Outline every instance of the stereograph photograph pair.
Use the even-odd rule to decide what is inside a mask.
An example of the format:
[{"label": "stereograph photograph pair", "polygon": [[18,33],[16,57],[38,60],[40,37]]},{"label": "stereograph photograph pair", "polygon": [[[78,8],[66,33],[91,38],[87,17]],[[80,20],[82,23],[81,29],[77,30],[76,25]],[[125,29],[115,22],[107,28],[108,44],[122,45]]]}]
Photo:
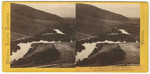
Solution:
[{"label": "stereograph photograph pair", "polygon": [[8,72],[44,72],[42,71],[49,72],[57,71],[74,72],[106,72],[147,72],[148,70],[148,24],[148,3],[144,2],[3,2],[3,63],[3,71]]}]

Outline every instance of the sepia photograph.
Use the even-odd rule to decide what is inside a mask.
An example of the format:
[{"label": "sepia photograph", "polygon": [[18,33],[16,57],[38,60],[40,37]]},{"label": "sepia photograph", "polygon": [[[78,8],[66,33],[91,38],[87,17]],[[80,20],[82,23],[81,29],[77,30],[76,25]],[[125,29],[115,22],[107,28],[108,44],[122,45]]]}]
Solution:
[{"label": "sepia photograph", "polygon": [[76,6],[76,26],[75,24],[76,38],[76,66],[83,67],[87,67],[106,66],[140,66],[140,18],[140,4],[121,4],[113,3],[115,4],[104,3],[98,4],[100,3],[87,3],[85,4],[81,3],[77,3]]},{"label": "sepia photograph", "polygon": [[75,21],[75,4],[73,3],[69,4],[61,3],[11,3],[11,45],[10,60],[11,68],[22,68],[26,67],[31,68],[31,67],[40,68],[54,67],[59,68],[68,68],[75,67],[75,33],[74,29]]},{"label": "sepia photograph", "polygon": [[104,3],[106,4],[100,3],[59,3],[11,3],[11,43],[10,60],[11,68],[47,68],[51,67],[58,68],[75,68],[76,66],[83,67],[111,66],[140,66],[140,4],[114,4]]}]

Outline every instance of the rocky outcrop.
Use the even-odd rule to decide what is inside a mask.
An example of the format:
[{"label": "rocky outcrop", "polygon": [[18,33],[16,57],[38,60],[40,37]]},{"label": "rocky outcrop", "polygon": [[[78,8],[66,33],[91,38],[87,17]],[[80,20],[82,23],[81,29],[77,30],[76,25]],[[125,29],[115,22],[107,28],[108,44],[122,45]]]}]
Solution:
[{"label": "rocky outcrop", "polygon": [[[107,44],[103,45],[102,49],[100,45],[100,49],[98,46],[97,49],[98,51],[91,55],[87,58],[77,63],[77,66],[103,66],[112,65],[116,63],[121,62],[125,57],[126,53],[122,50],[118,44]],[[98,43],[97,45],[99,45]]]},{"label": "rocky outcrop", "polygon": [[38,43],[36,44],[32,44],[30,49],[28,51],[24,56],[24,57],[18,60],[13,62],[11,65],[11,67],[18,67],[16,66],[22,67],[20,66],[24,67],[28,66],[32,66],[36,65],[36,66],[40,65],[49,64],[54,61],[58,59],[60,56],[61,52],[56,49],[54,45],[55,44],[48,44]]}]

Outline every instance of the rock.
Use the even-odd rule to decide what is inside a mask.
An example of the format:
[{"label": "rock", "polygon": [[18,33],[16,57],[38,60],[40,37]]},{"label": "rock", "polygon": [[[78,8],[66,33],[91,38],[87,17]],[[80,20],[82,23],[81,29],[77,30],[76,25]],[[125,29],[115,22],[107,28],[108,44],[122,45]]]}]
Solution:
[{"label": "rock", "polygon": [[[126,53],[122,50],[118,44],[105,44],[107,45],[102,45],[104,46],[100,49],[98,49],[99,51],[94,54],[83,60],[77,63],[79,64],[76,65],[81,66],[103,66],[112,65],[116,63],[121,62],[125,57]],[[98,43],[97,45],[99,45]]]},{"label": "rock", "polygon": [[30,45],[33,47],[31,48],[30,48],[23,58],[20,59],[16,61],[11,64],[12,68],[14,65],[15,67],[20,66],[18,67],[22,66],[25,67],[23,66],[28,66],[31,65],[29,66],[33,65],[31,66],[37,65],[35,66],[40,65],[49,64],[49,63],[54,61],[58,59],[61,53],[55,48],[54,44],[49,44],[51,43],[47,44],[44,44],[37,43]]}]

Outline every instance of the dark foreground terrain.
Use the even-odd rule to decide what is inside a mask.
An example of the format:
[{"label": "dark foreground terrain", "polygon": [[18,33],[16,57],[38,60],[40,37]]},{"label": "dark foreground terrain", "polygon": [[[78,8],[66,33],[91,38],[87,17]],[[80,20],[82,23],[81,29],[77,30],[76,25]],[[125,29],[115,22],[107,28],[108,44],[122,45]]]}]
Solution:
[{"label": "dark foreground terrain", "polygon": [[[114,43],[116,44],[112,43],[113,44],[107,43],[97,43],[95,48],[93,49],[92,53],[90,53],[88,57],[83,59],[84,60],[79,60],[76,62],[77,66],[128,66],[133,65],[131,66],[138,65],[139,65],[140,61],[140,57],[139,52],[140,52],[139,43]],[[86,48],[85,50],[87,50]]]},{"label": "dark foreground terrain", "polygon": [[[24,52],[25,55],[21,58],[15,61],[15,60],[12,62],[11,67],[74,67],[75,65],[74,66],[75,58],[75,43],[69,43],[71,42],[66,43],[67,42],[63,43],[35,43],[31,44],[31,46],[26,53]],[[16,52],[16,53],[21,50],[24,50],[22,49],[21,49]]]}]

